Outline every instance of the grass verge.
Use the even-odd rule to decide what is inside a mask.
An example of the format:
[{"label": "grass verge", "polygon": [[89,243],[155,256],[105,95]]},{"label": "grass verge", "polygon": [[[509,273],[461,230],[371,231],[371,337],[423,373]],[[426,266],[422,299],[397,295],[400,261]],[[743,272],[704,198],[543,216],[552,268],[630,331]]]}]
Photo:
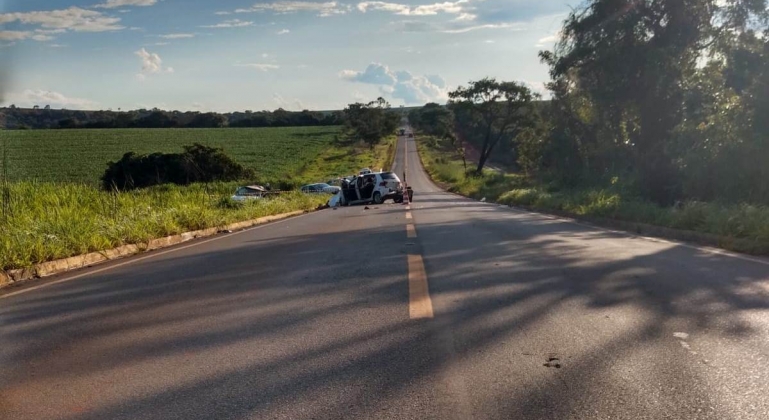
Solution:
[{"label": "grass verge", "polygon": [[[676,207],[662,207],[633,195],[620,185],[573,189],[565,189],[543,184],[519,174],[500,174],[489,171],[480,176],[467,176],[461,160],[434,138],[422,137],[416,142],[426,170],[435,181],[442,184],[450,191],[478,199],[485,198],[489,201],[576,217],[611,226],[643,233],[698,241],[698,236],[682,233],[686,231],[700,233],[699,241],[740,252],[761,255],[769,255],[769,207],[746,204],[731,204],[696,202],[686,202]],[[666,228],[682,232],[662,231],[651,226]],[[616,224],[611,221],[629,222],[634,225]]]},{"label": "grass verge", "polygon": [[383,169],[388,171],[394,159],[397,138],[391,135],[372,148],[364,143],[353,143],[343,142],[334,147],[326,149],[313,160],[304,165],[299,172],[298,177],[303,183],[310,182],[324,182],[336,177],[346,176],[358,173],[360,169],[368,167],[374,171]]},{"label": "grass verge", "polygon": [[221,226],[231,223],[300,210],[314,209],[329,198],[324,196],[289,193],[276,198],[243,203],[235,202],[229,199],[237,184],[228,183],[191,185],[187,187],[165,186],[114,194],[83,185],[28,182],[9,183],[11,202],[10,211],[0,217],[0,269],[6,270],[29,267],[38,263],[116,247],[189,231]]},{"label": "grass verge", "polygon": [[[35,264],[87,253],[101,251],[127,244],[142,243],[153,239],[194,230],[204,229],[281,213],[314,209],[328,200],[328,196],[311,196],[298,193],[288,193],[276,198],[245,203],[235,202],[229,199],[240,183],[197,184],[185,187],[168,185],[127,192],[113,193],[102,191],[90,184],[60,183],[32,181],[8,181],[3,177],[0,217],[0,269],[7,270],[30,267]],[[321,182],[333,177],[355,173],[363,167],[389,168],[395,153],[395,136],[372,148],[353,143],[343,143],[325,147],[302,165],[286,165],[283,169],[289,171],[289,175],[275,179],[272,183],[297,186],[303,183]]]}]

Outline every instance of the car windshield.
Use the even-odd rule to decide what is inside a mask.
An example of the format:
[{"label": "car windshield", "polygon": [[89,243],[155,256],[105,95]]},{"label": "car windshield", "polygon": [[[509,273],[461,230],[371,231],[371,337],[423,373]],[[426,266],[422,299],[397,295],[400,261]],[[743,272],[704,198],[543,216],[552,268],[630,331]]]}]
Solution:
[{"label": "car windshield", "polygon": [[387,180],[397,180],[399,179],[395,173],[391,172],[385,172],[381,174],[382,179]]}]

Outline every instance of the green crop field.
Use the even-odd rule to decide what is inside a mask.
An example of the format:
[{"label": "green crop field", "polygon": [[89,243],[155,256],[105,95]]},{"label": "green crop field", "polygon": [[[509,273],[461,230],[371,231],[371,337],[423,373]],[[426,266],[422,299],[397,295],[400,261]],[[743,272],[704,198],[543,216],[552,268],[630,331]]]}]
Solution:
[{"label": "green crop field", "polygon": [[290,127],[284,128],[173,129],[35,130],[0,131],[0,159],[4,142],[7,151],[8,177],[11,181],[75,182],[96,185],[108,162],[120,159],[123,154],[130,151],[142,154],[156,152],[180,152],[183,146],[197,143],[224,148],[226,153],[242,164],[255,170],[260,180],[273,180],[298,174],[305,166],[331,147],[336,136],[341,130],[337,127]]}]

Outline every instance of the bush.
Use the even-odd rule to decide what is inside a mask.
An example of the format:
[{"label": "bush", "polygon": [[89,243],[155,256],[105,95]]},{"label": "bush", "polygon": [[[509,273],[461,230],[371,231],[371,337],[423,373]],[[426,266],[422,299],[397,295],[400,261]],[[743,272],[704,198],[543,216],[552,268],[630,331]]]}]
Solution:
[{"label": "bush", "polygon": [[178,154],[172,153],[168,154],[158,153],[147,155],[137,155],[132,152],[126,153],[118,162],[109,162],[106,170],[101,179],[103,189],[108,190],[116,189],[123,190],[129,190],[163,184],[187,185],[198,182],[232,181],[254,177],[254,172],[237,163],[224,153],[223,149],[205,146],[197,143],[191,146],[184,146],[184,153]]}]

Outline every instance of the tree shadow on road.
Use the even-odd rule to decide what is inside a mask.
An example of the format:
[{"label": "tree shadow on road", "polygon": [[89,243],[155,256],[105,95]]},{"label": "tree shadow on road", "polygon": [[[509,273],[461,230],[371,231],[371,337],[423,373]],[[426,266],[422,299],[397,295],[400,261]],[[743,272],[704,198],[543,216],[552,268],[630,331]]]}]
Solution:
[{"label": "tree shadow on road", "polygon": [[[711,338],[730,343],[752,343],[760,333],[749,315],[769,309],[769,294],[764,287],[769,267],[675,245],[643,241],[533,215],[516,214],[487,206],[469,211],[466,221],[417,224],[419,240],[407,240],[402,225],[345,232],[328,229],[313,235],[293,235],[284,231],[231,242],[225,250],[202,253],[194,248],[49,288],[43,298],[33,292],[8,301],[0,308],[1,338],[10,345],[1,350],[6,385],[48,391],[53,404],[61,404],[62,419],[163,418],[313,418],[457,418],[477,416],[503,418],[563,418],[628,417],[634,413],[675,417],[703,407],[719,406],[708,392],[709,379],[691,365],[705,362],[696,353],[697,339]],[[436,319],[409,320],[406,254],[424,254]],[[88,403],[101,397],[93,390],[121,386],[119,378],[144,385],[129,400],[107,399],[92,407]],[[692,337],[686,348],[672,333],[680,331]],[[424,407],[409,401],[409,394],[417,394]],[[686,392],[670,392],[667,385],[686,387]],[[509,378],[508,382],[484,383],[489,378]],[[555,357],[560,368],[542,366]],[[459,387],[446,377],[461,378]],[[718,416],[704,411],[699,417]]]}]

